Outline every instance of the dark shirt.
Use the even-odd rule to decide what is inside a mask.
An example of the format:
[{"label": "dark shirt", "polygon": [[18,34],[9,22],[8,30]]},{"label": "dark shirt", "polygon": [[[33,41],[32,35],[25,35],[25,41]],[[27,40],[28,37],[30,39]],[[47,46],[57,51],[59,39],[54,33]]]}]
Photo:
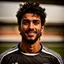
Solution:
[{"label": "dark shirt", "polygon": [[62,61],[60,56],[58,56],[60,55],[55,52],[41,45],[41,49],[36,53],[32,54],[30,53],[26,53],[19,48],[19,45],[18,45],[14,47],[5,52],[0,55],[1,61],[0,59],[1,64],[62,64]]}]

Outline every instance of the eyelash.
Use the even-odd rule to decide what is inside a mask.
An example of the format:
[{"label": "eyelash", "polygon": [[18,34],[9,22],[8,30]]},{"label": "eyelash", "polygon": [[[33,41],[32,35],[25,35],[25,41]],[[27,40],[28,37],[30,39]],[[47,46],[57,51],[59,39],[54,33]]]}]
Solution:
[{"label": "eyelash", "polygon": [[[28,20],[23,20],[23,24],[29,24],[31,22]],[[34,20],[33,23],[34,24],[36,25],[40,23],[40,21],[36,20]]]},{"label": "eyelash", "polygon": [[40,21],[35,21],[33,22],[35,25],[40,23]]},{"label": "eyelash", "polygon": [[29,22],[30,21],[24,20],[23,19],[23,24],[28,24]]}]

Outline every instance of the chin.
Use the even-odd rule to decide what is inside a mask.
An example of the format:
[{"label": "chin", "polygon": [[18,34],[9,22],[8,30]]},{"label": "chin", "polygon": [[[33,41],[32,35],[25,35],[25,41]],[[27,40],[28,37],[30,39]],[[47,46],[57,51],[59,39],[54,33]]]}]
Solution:
[{"label": "chin", "polygon": [[29,44],[34,44],[37,40],[39,38],[34,38],[36,39],[26,39],[25,41]]},{"label": "chin", "polygon": [[27,40],[26,44],[27,43],[30,44],[34,44],[35,42],[35,40]]}]

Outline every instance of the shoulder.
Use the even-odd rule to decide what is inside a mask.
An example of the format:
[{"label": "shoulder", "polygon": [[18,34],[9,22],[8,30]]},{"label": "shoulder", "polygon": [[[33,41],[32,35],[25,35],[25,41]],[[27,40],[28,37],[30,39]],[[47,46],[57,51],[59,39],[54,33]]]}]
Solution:
[{"label": "shoulder", "polygon": [[45,53],[49,54],[53,56],[58,60],[60,64],[64,64],[62,63],[62,59],[60,55],[56,52],[44,46],[43,47],[42,51]]},{"label": "shoulder", "polygon": [[7,55],[12,53],[18,50],[18,46],[15,46],[11,48],[0,54],[0,62],[1,64],[2,59]]}]

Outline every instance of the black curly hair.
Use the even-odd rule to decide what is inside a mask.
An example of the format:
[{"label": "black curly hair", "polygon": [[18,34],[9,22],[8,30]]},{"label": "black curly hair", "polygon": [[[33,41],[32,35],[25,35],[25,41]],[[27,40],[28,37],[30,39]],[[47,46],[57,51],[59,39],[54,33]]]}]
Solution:
[{"label": "black curly hair", "polygon": [[46,16],[45,10],[46,9],[41,7],[40,8],[39,3],[34,3],[26,2],[24,5],[20,4],[20,8],[17,12],[16,16],[18,21],[18,25],[22,24],[21,23],[21,20],[24,14],[27,13],[34,13],[40,15],[41,19],[41,24],[44,25]]}]

